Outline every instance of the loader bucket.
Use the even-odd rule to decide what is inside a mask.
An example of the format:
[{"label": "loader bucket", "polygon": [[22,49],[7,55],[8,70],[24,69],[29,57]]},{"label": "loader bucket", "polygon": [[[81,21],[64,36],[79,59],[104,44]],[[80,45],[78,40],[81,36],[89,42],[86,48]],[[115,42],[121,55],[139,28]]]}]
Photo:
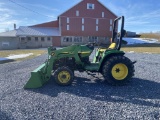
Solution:
[{"label": "loader bucket", "polygon": [[46,65],[45,63],[43,64],[33,71],[31,72],[31,76],[29,80],[24,87],[25,88],[37,88],[41,87],[44,83],[48,81],[50,77],[46,77],[46,75],[44,71],[45,71]]}]

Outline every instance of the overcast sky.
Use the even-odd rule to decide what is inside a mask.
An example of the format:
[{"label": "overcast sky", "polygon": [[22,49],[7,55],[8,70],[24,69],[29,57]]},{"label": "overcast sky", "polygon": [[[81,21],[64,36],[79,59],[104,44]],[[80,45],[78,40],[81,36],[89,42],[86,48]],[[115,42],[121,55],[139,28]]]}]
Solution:
[{"label": "overcast sky", "polygon": [[[16,23],[18,28],[20,26],[25,26],[37,24],[46,22],[54,20],[56,20],[58,15],[59,15],[76,4],[82,0],[0,0],[0,32],[6,31],[7,29],[12,30],[13,30],[13,24]],[[125,17],[125,29],[128,31],[134,31],[138,33],[143,32],[151,32],[160,31],[160,1],[158,0],[98,0],[102,3],[108,8],[112,11],[118,16],[124,15]]]}]

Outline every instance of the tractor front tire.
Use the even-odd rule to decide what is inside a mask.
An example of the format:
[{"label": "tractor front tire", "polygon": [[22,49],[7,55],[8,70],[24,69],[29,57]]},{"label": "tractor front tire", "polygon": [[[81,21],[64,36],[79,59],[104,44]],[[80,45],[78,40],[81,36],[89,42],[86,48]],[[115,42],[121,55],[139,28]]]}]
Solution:
[{"label": "tractor front tire", "polygon": [[110,58],[105,62],[105,63],[102,69],[102,71],[104,78],[109,84],[114,85],[124,85],[129,82],[132,77],[133,75],[134,77],[134,66],[131,60],[128,58],[124,56],[114,56]]},{"label": "tractor front tire", "polygon": [[55,81],[58,85],[65,86],[72,84],[72,83],[74,79],[74,74],[72,70],[67,67],[66,67],[62,66],[64,67],[60,67],[55,71],[54,75]]}]

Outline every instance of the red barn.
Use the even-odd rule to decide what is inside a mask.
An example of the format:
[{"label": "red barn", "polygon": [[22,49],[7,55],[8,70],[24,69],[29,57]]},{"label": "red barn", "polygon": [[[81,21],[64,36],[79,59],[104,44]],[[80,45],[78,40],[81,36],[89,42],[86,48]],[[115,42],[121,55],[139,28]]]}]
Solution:
[{"label": "red barn", "polygon": [[101,43],[105,43],[109,42],[109,40],[112,34],[112,29],[113,21],[117,16],[111,11],[107,8],[101,3],[97,0],[81,0],[80,2],[71,8],[60,15],[58,16],[58,20],[32,26],[33,27],[51,27],[59,30],[59,35],[57,36],[53,36],[52,42],[53,46],[67,46],[73,44],[86,44],[84,43],[96,41]]}]

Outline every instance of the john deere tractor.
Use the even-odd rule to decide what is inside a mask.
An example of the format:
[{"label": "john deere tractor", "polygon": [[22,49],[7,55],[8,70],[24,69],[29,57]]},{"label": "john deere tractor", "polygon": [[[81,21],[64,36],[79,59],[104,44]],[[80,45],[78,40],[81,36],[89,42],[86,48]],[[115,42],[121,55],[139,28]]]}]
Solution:
[{"label": "john deere tractor", "polygon": [[[133,62],[128,58],[123,55],[126,54],[122,51],[120,51],[122,38],[125,34],[124,25],[124,16],[117,18],[114,21],[111,46],[107,47],[100,47],[96,49],[96,52],[94,58],[92,62],[89,60],[89,57],[93,51],[95,46],[95,43],[89,43],[85,45],[73,45],[59,49],[58,49],[51,47],[48,48],[48,58],[45,63],[44,63],[36,69],[35,70],[31,72],[31,77],[24,87],[25,88],[36,88],[40,87],[52,78],[59,85],[65,86],[68,85],[72,84],[72,83],[74,79],[74,71],[78,71],[82,72],[86,71],[88,73],[93,73],[97,72],[102,74],[104,78],[109,84],[114,85],[123,85],[127,83],[131,78],[134,74],[134,62]],[[119,33],[117,29],[118,27],[118,21],[121,20],[120,32]]]}]

